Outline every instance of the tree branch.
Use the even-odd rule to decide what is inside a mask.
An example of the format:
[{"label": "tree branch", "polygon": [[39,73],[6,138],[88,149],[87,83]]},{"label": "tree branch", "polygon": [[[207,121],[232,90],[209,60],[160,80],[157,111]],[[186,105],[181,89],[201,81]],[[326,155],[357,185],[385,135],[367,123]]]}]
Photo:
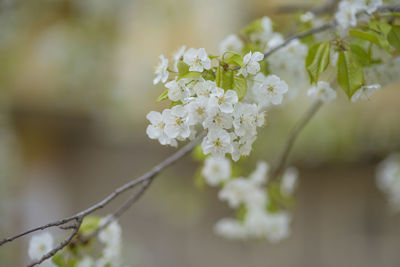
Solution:
[{"label": "tree branch", "polygon": [[313,14],[318,16],[323,14],[332,12],[335,8],[339,0],[329,0],[331,1],[327,1],[324,5],[316,7],[312,7],[315,5],[309,4],[291,4],[283,5],[277,8],[275,12],[282,14],[288,14],[295,13],[300,11],[303,12],[307,11],[313,13]]},{"label": "tree branch", "polygon": [[269,56],[287,45],[294,40],[302,38],[307,36],[325,31],[331,29],[335,27],[335,23],[336,22],[332,21],[327,23],[311,29],[298,34],[293,35],[289,37],[281,44],[274,47],[267,51],[264,55],[265,58]]},{"label": "tree branch", "polygon": [[[154,177],[167,167],[173,164],[192,150],[204,137],[205,133],[202,133],[189,143],[172,155],[154,167],[148,172],[138,178],[133,180],[118,188],[113,192],[101,201],[85,210],[78,213],[72,216],[49,223],[23,232],[11,237],[3,239],[0,243],[1,246],[18,238],[37,231],[46,229],[51,227],[64,225],[68,222],[75,220],[78,222],[82,221],[84,217],[104,207],[122,193],[134,187],[139,184],[143,185],[136,194],[118,210],[116,215],[119,216],[137,200],[149,186]],[[54,249],[50,252],[54,252],[50,257],[70,243],[72,239],[77,233],[81,224],[79,222],[78,225],[68,238],[61,243]],[[49,253],[44,255],[42,259],[34,263],[32,266],[39,263],[48,258]]]},{"label": "tree branch", "polygon": [[[202,133],[192,141],[183,147],[175,153],[154,167],[148,172],[138,178],[133,180],[118,188],[101,201],[94,205],[72,216],[68,217],[37,227],[28,230],[13,236],[6,238],[0,242],[1,246],[16,239],[34,232],[57,226],[62,226],[71,221],[76,221],[76,225],[63,227],[66,229],[70,228],[74,229],[67,239],[62,242],[52,250],[37,261],[27,266],[34,266],[53,256],[59,251],[70,243],[73,238],[77,235],[83,219],[88,215],[104,207],[121,194],[131,189],[140,184],[142,185],[139,190],[120,207],[109,219],[104,227],[110,223],[113,218],[117,218],[123,214],[131,205],[137,201],[149,186],[154,178],[158,174],[167,167],[174,163],[191,151],[204,137],[206,133]],[[296,138],[303,128],[319,108],[322,102],[317,101],[305,115],[305,117],[297,124],[289,138],[281,157],[280,162],[272,178],[276,178],[282,171],[285,168],[288,156]],[[337,25],[333,19],[332,21],[314,28],[289,37],[281,44],[272,48],[263,55],[267,57],[289,44],[293,40],[298,39],[334,28]],[[400,5],[394,5],[390,6],[382,6],[377,12],[400,12]]]},{"label": "tree branch", "polygon": [[60,243],[54,248],[50,251],[44,255],[39,259],[27,265],[27,267],[31,267],[39,264],[55,255],[57,252],[61,250],[68,245],[71,241],[77,234],[79,230],[82,223],[83,218],[77,218],[76,220],[76,224],[71,227],[74,229],[71,233],[65,240]]},{"label": "tree branch", "polygon": [[280,158],[278,162],[278,164],[272,175],[271,180],[273,180],[280,176],[285,168],[286,168],[288,157],[293,146],[298,136],[302,130],[306,125],[319,109],[322,105],[322,103],[320,100],[316,100],[303,116],[300,120],[295,126],[288,138]]}]

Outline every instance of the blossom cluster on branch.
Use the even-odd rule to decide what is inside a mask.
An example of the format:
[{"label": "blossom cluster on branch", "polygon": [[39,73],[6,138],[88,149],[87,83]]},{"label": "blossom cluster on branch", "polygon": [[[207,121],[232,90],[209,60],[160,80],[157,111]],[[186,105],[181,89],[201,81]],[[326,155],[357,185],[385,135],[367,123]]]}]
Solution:
[{"label": "blossom cluster on branch", "polygon": [[[375,78],[385,65],[396,64],[399,58],[397,54],[399,28],[386,18],[375,16],[375,12],[383,4],[381,0],[361,0],[351,1],[343,0],[338,5],[332,21],[328,23],[309,12],[300,16],[300,28],[304,31],[316,29],[328,29],[329,33],[316,32],[303,38],[286,40],[281,33],[275,31],[271,19],[266,17],[251,22],[240,33],[227,36],[220,44],[218,55],[210,55],[202,48],[198,49],[181,47],[173,57],[172,63],[161,54],[160,63],[156,68],[154,83],[162,82],[166,88],[157,101],[170,100],[170,107],[160,112],[152,111],[146,116],[150,123],[147,129],[148,136],[164,145],[177,146],[178,141],[195,138],[197,131],[206,133],[201,145],[204,164],[202,174],[207,184],[222,187],[219,196],[221,200],[226,200],[231,208],[236,208],[237,217],[233,219],[224,219],[217,223],[216,232],[221,235],[233,239],[266,238],[273,242],[288,236],[290,219],[286,197],[279,188],[295,183],[297,175],[294,171],[273,178],[279,182],[268,182],[266,178],[268,168],[266,163],[260,163],[250,177],[231,177],[231,168],[242,156],[248,156],[257,137],[257,128],[264,125],[265,113],[290,101],[295,101],[298,94],[306,94],[311,100],[329,103],[338,97],[337,84],[351,101],[370,99],[373,92],[381,88]],[[398,78],[388,74],[393,80]]]},{"label": "blossom cluster on branch", "polygon": [[[44,266],[121,266],[121,230],[116,221],[106,225],[107,220],[89,215],[106,205],[123,192],[140,185],[139,191],[118,210],[118,216],[137,200],[158,173],[193,149],[199,154],[197,158],[205,162],[201,172],[202,178],[208,185],[220,187],[218,197],[234,210],[237,216],[220,220],[215,227],[215,233],[230,239],[266,239],[272,242],[277,242],[289,236],[292,218],[290,214],[298,173],[295,168],[286,168],[287,158],[296,137],[321,104],[331,102],[340,96],[341,91],[352,101],[370,99],[374,91],[389,83],[399,80],[400,56],[400,44],[399,5],[393,9],[385,8],[383,0],[341,0],[334,13],[321,17],[311,12],[301,14],[295,28],[299,33],[285,39],[281,33],[277,32],[270,18],[264,17],[251,22],[238,33],[229,35],[220,44],[218,55],[209,54],[204,48],[187,48],[183,46],[169,59],[162,55],[155,71],[154,84],[162,83],[165,88],[156,101],[169,102],[169,107],[161,111],[151,111],[146,115],[150,123],[146,130],[149,138],[157,140],[163,145],[178,146],[179,141],[194,140],[170,157],[136,180],[129,182],[92,207],[71,217],[29,230],[1,241],[1,245],[33,232],[56,226],[60,226],[75,230],[55,248],[50,234],[46,233],[32,237],[28,255],[35,262],[29,266],[40,264]],[[297,101],[297,96],[306,95],[315,102],[312,108],[294,129],[276,167],[270,168],[266,162],[260,162],[249,176],[233,173],[240,159],[250,155],[260,127],[265,125],[267,111],[281,107],[289,101]],[[378,186],[388,194],[391,206],[400,206],[399,156],[391,156],[380,165],[377,175]],[[100,253],[89,254],[94,234],[99,238]],[[68,228],[66,224],[74,221],[78,223]],[[200,139],[201,145],[194,149]]]}]

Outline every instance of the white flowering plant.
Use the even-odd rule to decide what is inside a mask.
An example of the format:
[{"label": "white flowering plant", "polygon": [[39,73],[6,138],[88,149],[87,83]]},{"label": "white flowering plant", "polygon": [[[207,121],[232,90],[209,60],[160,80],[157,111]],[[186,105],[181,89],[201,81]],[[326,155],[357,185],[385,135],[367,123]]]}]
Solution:
[{"label": "white flowering plant", "polygon": [[[327,104],[344,95],[353,102],[370,99],[375,91],[387,84],[399,79],[400,59],[400,5],[385,3],[381,0],[341,0],[334,11],[323,16],[314,11],[302,13],[296,26],[299,33],[286,37],[275,30],[272,20],[267,16],[251,22],[237,34],[231,34],[220,43],[219,54],[210,54],[203,48],[188,48],[184,45],[169,59],[162,55],[155,71],[154,85],[162,83],[164,88],[156,102],[169,102],[169,107],[161,111],[150,111],[146,117],[150,123],[146,130],[148,137],[162,144],[177,147],[180,142],[191,140],[174,154],[142,176],[123,185],[97,204],[73,216],[38,227],[2,241],[2,245],[28,233],[60,225],[74,230],[66,239],[54,248],[52,237],[47,234],[40,237],[33,238],[29,252],[33,262],[30,266],[46,263],[57,266],[120,266],[121,231],[115,220],[135,202],[150,185],[156,175],[192,150],[196,159],[204,163],[197,175],[197,181],[219,188],[218,198],[235,210],[235,216],[217,221],[214,231],[220,236],[236,240],[265,239],[271,242],[277,242],[290,236],[291,211],[294,201],[294,194],[298,180],[297,168],[287,166],[287,159],[296,138],[307,123],[323,104]],[[266,124],[266,115],[272,109],[280,108],[289,102],[294,102],[303,95],[308,97],[314,102],[294,129],[275,166],[259,160],[253,172],[245,173],[237,170],[241,159],[250,155],[259,130]],[[393,157],[383,162],[378,173],[378,185],[389,195],[391,204],[400,204],[399,161]],[[91,214],[109,203],[119,195],[135,187],[139,187],[136,193],[108,219],[101,220]],[[99,249],[91,242],[96,236],[102,246],[99,258],[89,253],[91,249]],[[68,222],[74,222],[74,226],[66,227]]]}]

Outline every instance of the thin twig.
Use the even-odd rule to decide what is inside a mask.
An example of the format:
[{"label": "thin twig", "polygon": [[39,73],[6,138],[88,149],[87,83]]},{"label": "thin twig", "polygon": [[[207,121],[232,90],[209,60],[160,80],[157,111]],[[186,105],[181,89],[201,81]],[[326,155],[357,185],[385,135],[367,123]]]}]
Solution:
[{"label": "thin twig", "polygon": [[79,240],[76,240],[77,243],[85,243],[95,236],[108,226],[112,222],[117,219],[129,209],[142,195],[150,185],[153,180],[153,178],[151,178],[147,180],[143,182],[142,181],[140,188],[122,205],[113,213],[107,217],[106,221],[89,234],[85,236],[80,237]]},{"label": "thin twig", "polygon": [[288,157],[293,146],[295,142],[295,141],[302,130],[306,125],[319,109],[322,105],[322,103],[320,100],[316,100],[296,125],[290,134],[287,141],[286,142],[284,149],[278,162],[278,164],[271,178],[271,180],[273,180],[279,176],[283,171],[286,167]]},{"label": "thin twig", "polygon": [[39,264],[48,259],[54,256],[57,252],[61,250],[68,245],[71,241],[77,234],[79,230],[82,223],[83,218],[77,218],[76,221],[76,223],[73,228],[74,229],[68,237],[64,241],[60,243],[54,248],[50,251],[44,255],[39,259],[27,265],[27,267],[32,267]]},{"label": "thin twig", "polygon": [[337,0],[331,0],[324,4],[324,5],[316,7],[312,7],[315,5],[309,4],[293,4],[283,5],[279,7],[276,9],[276,13],[285,14],[289,14],[299,12],[310,12],[318,16],[326,13],[330,13],[334,10],[336,6],[339,1]]},{"label": "thin twig", "polygon": [[307,36],[325,31],[331,29],[335,27],[335,23],[336,22],[332,21],[327,23],[311,29],[298,34],[293,35],[289,37],[282,43],[281,44],[274,47],[267,51],[264,55],[265,58],[269,56],[287,45],[294,40],[302,38]]},{"label": "thin twig", "polygon": [[[83,219],[88,215],[102,208],[124,192],[135,187],[138,183],[143,185],[134,196],[118,209],[114,216],[121,216],[143,193],[147,189],[154,177],[164,169],[172,164],[187,154],[201,141],[205,134],[204,132],[195,139],[159,164],[154,167],[148,172],[138,178],[133,180],[118,188],[113,192],[101,201],[85,210],[78,213],[72,216],[62,219],[34,228],[28,230],[8,238],[6,238],[0,242],[0,246],[1,246],[18,238],[37,231],[57,226],[61,226],[69,222],[74,220],[77,222],[77,226],[68,238],[62,242],[39,260],[28,266],[33,266],[40,263],[49,258],[70,243],[73,238],[77,235]],[[308,121],[318,109],[322,103],[315,103],[305,118],[297,125],[286,146],[279,165],[275,173],[275,177],[280,173],[285,166],[291,148],[298,134]],[[335,21],[330,22],[298,34],[292,36],[287,39],[281,44],[271,49],[264,54],[265,58],[269,56],[273,53],[286,46],[293,40],[324,31],[335,27]],[[391,6],[384,6],[378,9],[379,12],[400,12],[400,5],[393,5]]]},{"label": "thin twig", "polygon": [[85,210],[78,213],[72,216],[49,223],[42,226],[36,227],[13,236],[5,239],[0,242],[0,246],[5,244],[25,235],[41,230],[56,226],[59,226],[71,221],[84,217],[92,213],[97,210],[102,208],[122,193],[128,190],[145,181],[153,178],[163,170],[167,167],[174,163],[181,158],[191,151],[202,139],[204,137],[204,133],[202,133],[192,141],[180,149],[175,153],[154,167],[148,172],[138,178],[131,181],[113,191],[113,192],[101,201]]}]

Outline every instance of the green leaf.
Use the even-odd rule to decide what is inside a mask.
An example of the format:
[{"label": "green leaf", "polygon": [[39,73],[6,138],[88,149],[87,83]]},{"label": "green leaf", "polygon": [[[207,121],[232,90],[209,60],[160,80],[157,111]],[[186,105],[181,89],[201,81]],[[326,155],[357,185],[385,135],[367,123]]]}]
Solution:
[{"label": "green leaf", "polygon": [[353,54],[349,51],[339,51],[338,61],[337,65],[338,69],[337,79],[339,84],[348,97],[351,98],[355,91],[361,87],[364,83],[363,69],[359,62],[355,59]]},{"label": "green leaf", "polygon": [[371,64],[370,59],[369,53],[365,51],[362,47],[356,44],[350,44],[350,49],[353,54],[359,62],[360,64],[364,66],[368,66]]},{"label": "green leaf", "polygon": [[240,66],[243,66],[243,57],[241,55],[231,52],[227,52],[228,55],[223,57],[223,61],[228,64],[232,64]]},{"label": "green leaf", "polygon": [[393,25],[387,37],[390,44],[392,46],[398,51],[400,52],[400,25]]},{"label": "green leaf", "polygon": [[171,101],[170,108],[171,108],[177,105],[181,105],[183,103],[180,101],[173,101],[172,103]]},{"label": "green leaf", "polygon": [[247,81],[243,75],[236,75],[236,73],[233,77],[233,83],[232,90],[233,90],[237,93],[239,101],[240,101],[245,97],[247,90]]},{"label": "green leaf", "polygon": [[189,66],[182,61],[179,61],[177,65],[178,71],[179,74],[181,75],[189,72]]},{"label": "green leaf", "polygon": [[217,67],[216,76],[216,83],[217,87],[221,87],[222,75],[223,70],[221,66],[219,66]]},{"label": "green leaf", "polygon": [[203,72],[202,77],[206,80],[208,80],[215,81],[215,77],[216,79],[214,72],[211,70],[207,70]]},{"label": "green leaf", "polygon": [[311,83],[317,82],[321,73],[323,73],[326,69],[329,63],[330,55],[330,43],[328,42],[321,42],[323,43],[314,44],[316,45],[312,46],[308,53],[306,60],[306,68],[308,72],[310,77]]},{"label": "green leaf", "polygon": [[194,148],[192,152],[192,156],[196,161],[200,161],[200,162],[205,160],[207,156],[204,154],[202,148],[200,144],[198,145]]},{"label": "green leaf", "polygon": [[391,25],[386,22],[382,21],[375,20],[371,20],[368,25],[371,30],[381,33],[383,36],[387,36],[391,29]]},{"label": "green leaf", "polygon": [[246,26],[242,29],[242,33],[246,35],[250,35],[250,34],[263,31],[262,20],[260,19],[256,19],[258,20],[253,21]]},{"label": "green leaf", "polygon": [[51,259],[51,260],[56,266],[61,267],[67,266],[64,258],[61,252],[60,251],[56,253]]},{"label": "green leaf", "polygon": [[166,99],[168,99],[168,89],[166,89],[166,91],[165,89],[161,95],[160,93],[160,95],[157,99],[156,101],[158,102],[162,101]]},{"label": "green leaf", "polygon": [[243,50],[243,54],[246,54],[250,52],[259,52],[263,53],[264,51],[263,46],[262,48],[259,44],[251,42],[252,43],[248,43],[244,46]]},{"label": "green leaf", "polygon": [[[378,46],[383,48],[388,51],[389,51],[389,45],[386,39],[380,36],[378,33],[374,32],[369,32],[358,30],[350,30],[349,33],[351,36],[365,40],[366,40]],[[383,31],[382,34],[384,34]]]},{"label": "green leaf", "polygon": [[178,76],[178,80],[186,78],[196,78],[201,76],[203,74],[200,72],[186,72],[188,73],[180,74]]},{"label": "green leaf", "polygon": [[270,74],[269,65],[268,61],[267,60],[263,60],[259,62],[260,68],[260,72],[264,74],[266,76],[268,76]]},{"label": "green leaf", "polygon": [[83,220],[80,228],[79,231],[81,234],[85,235],[95,230],[99,225],[101,218],[102,217],[90,215],[84,218],[84,220]]},{"label": "green leaf", "polygon": [[227,69],[229,70],[224,71],[224,70],[222,71],[221,82],[220,87],[226,90],[232,89],[233,85],[233,77],[234,75],[233,70]]},{"label": "green leaf", "polygon": [[241,222],[244,222],[245,219],[248,211],[247,212],[247,208],[246,205],[242,204],[239,204],[241,205],[237,208],[236,213],[236,219]]}]

